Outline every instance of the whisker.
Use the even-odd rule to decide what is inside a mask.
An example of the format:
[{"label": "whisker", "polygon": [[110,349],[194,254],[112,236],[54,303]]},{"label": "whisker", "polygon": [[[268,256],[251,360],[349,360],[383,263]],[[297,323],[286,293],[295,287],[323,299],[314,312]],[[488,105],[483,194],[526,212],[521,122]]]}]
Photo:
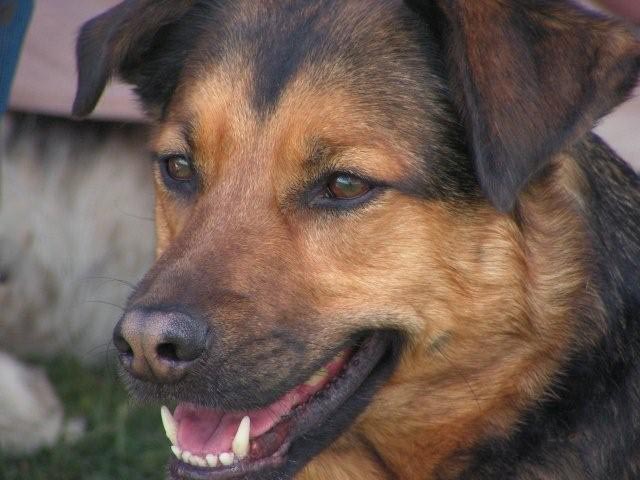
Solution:
[{"label": "whisker", "polygon": [[124,216],[135,219],[140,220],[152,222],[156,221],[155,220],[155,218],[131,213],[124,210],[118,206],[119,207],[116,207],[118,212]]},{"label": "whisker", "polygon": [[92,303],[109,305],[114,307],[117,308],[123,312],[125,311],[125,308],[121,306],[111,302],[100,300],[86,300],[86,301],[82,303]]},{"label": "whisker", "polygon": [[87,277],[83,277],[83,279],[88,280],[105,280],[111,282],[116,282],[124,285],[129,287],[133,290],[137,287],[132,283],[125,280],[120,279],[107,276],[89,276]]}]

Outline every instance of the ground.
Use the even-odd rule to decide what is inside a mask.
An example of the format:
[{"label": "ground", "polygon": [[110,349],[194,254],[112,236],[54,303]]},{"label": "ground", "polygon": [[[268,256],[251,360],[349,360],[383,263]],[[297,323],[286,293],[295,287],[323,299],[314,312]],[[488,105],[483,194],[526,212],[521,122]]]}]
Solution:
[{"label": "ground", "polygon": [[118,379],[115,367],[111,365],[90,370],[83,367],[75,360],[59,357],[52,361],[34,362],[44,367],[62,400],[68,417],[79,416],[86,418],[87,431],[81,439],[72,444],[60,442],[55,448],[43,450],[33,456],[21,458],[7,458],[0,453],[0,480],[111,480],[115,479],[144,480],[164,479],[164,468],[169,452],[169,444],[162,430],[158,406],[140,406],[132,404]]}]

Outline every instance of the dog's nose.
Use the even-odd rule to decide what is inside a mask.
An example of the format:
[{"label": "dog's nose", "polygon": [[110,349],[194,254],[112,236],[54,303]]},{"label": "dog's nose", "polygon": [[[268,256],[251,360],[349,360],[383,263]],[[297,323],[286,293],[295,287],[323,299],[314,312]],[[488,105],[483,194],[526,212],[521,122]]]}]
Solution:
[{"label": "dog's nose", "polygon": [[124,368],[136,378],[159,383],[174,383],[181,379],[189,369],[206,351],[208,329],[204,323],[183,313],[137,309],[127,312],[115,327],[113,337],[114,343],[119,353],[119,358]]}]

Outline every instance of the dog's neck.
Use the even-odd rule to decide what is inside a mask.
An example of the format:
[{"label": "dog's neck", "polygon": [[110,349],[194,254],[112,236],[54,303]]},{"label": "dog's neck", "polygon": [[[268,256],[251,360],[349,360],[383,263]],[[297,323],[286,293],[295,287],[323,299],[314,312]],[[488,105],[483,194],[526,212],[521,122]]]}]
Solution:
[{"label": "dog's neck", "polygon": [[574,147],[565,163],[574,171],[563,181],[581,212],[587,236],[588,254],[587,288],[597,296],[594,307],[578,310],[579,339],[589,339],[575,345],[551,392],[538,407],[527,412],[518,423],[522,426],[511,437],[486,443],[461,478],[486,479],[499,477],[513,479],[551,476],[564,478],[625,479],[637,478],[640,467],[637,462],[638,412],[632,406],[637,400],[640,383],[637,373],[640,332],[636,324],[640,310],[640,292],[638,288],[638,277],[640,253],[640,178],[594,135],[589,135]]}]

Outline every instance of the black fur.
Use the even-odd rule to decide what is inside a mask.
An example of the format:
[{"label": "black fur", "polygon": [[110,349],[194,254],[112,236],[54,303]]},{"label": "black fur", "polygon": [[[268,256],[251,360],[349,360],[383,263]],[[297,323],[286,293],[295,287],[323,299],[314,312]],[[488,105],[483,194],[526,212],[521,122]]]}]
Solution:
[{"label": "black fur", "polygon": [[[336,8],[334,1],[326,2],[321,2],[309,16],[299,17],[295,25],[291,28],[281,29],[282,22],[289,23],[301,6],[298,2],[293,2],[282,11],[276,12],[280,19],[269,16],[265,17],[258,28],[250,33],[255,38],[269,38],[270,42],[260,42],[257,48],[255,70],[255,83],[254,102],[259,111],[269,110],[274,107],[287,84],[314,52],[321,48],[323,35],[321,26],[316,24],[323,8]],[[331,52],[324,52],[328,55],[336,54],[335,50]]]}]

